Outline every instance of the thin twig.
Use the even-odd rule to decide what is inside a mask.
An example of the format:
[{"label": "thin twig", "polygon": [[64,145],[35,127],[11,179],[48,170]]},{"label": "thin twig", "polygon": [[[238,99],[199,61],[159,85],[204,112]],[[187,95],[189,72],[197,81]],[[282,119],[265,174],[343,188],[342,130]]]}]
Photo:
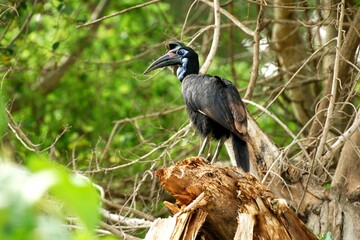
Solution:
[{"label": "thin twig", "polygon": [[15,122],[9,110],[7,109],[5,109],[7,113],[8,121],[8,127],[11,129],[15,136],[25,148],[29,150],[38,154],[40,154],[40,152],[37,146],[39,146],[32,143],[32,142],[21,129]]},{"label": "thin twig", "polygon": [[275,8],[292,9],[292,10],[301,11],[309,9],[312,10],[335,10],[334,8],[328,7],[324,7],[322,4],[321,7],[318,7],[318,5],[303,7],[298,5],[298,2],[294,2],[294,4],[293,5],[275,4],[268,4],[269,1],[264,1],[264,3],[260,2],[257,0],[248,0],[248,2],[253,3],[259,5],[263,5],[267,7]]},{"label": "thin twig", "polygon": [[214,28],[214,25],[209,25],[207,26],[203,28],[202,28],[198,31],[192,36],[191,40],[188,45],[191,45],[192,43],[193,42],[202,34],[210,29]]},{"label": "thin twig", "polygon": [[174,135],[157,147],[153,148],[151,151],[144,155],[138,158],[137,159],[125,164],[114,166],[114,167],[91,170],[84,171],[88,173],[104,172],[113,171],[122,168],[130,166],[138,162],[147,158],[153,154],[155,152],[162,148],[167,147],[168,144],[176,138],[182,134],[186,134],[189,130],[191,126],[191,124],[188,124],[177,132]]},{"label": "thin twig", "polygon": [[38,154],[40,154],[45,151],[46,151],[54,146],[58,141],[67,131],[70,127],[69,126],[65,126],[64,130],[59,134],[57,135],[55,139],[51,144],[51,145],[41,150],[37,148],[42,144],[34,144],[27,136],[22,130],[15,122],[9,110],[5,108],[5,110],[7,114],[8,122],[8,126],[14,134],[15,136],[25,148],[29,150]]},{"label": "thin twig", "polygon": [[115,121],[113,122],[119,124],[133,122],[143,119],[148,118],[155,118],[161,116],[170,114],[185,109],[185,105],[183,105],[172,109],[171,109],[163,111],[156,112],[154,113],[146,114],[139,116],[138,116],[131,118],[127,118]]},{"label": "thin twig", "polygon": [[[265,108],[258,104],[248,100],[244,99],[244,101],[245,103],[250,104],[258,108],[263,112],[269,116],[277,122],[294,140],[297,139],[297,136],[289,129],[285,123],[280,120],[280,119]],[[311,157],[310,156],[307,152],[305,148],[302,143],[298,141],[297,143],[302,150],[305,154],[306,158],[308,158],[309,161],[311,161]]]},{"label": "thin twig", "polygon": [[111,131],[110,135],[108,139],[102,154],[102,156],[101,158],[105,157],[110,147],[111,143],[120,124],[125,123],[135,122],[142,119],[149,118],[156,118],[156,117],[165,115],[173,113],[179,111],[183,110],[185,107],[185,105],[184,105],[171,109],[167,110],[153,113],[141,115],[142,116],[138,116],[131,118],[127,118],[120,120],[118,120],[114,122],[115,124]]},{"label": "thin twig", "polygon": [[341,9],[340,12],[339,26],[337,40],[335,60],[333,75],[331,92],[329,96],[328,95],[329,101],[329,105],[327,109],[327,112],[326,117],[327,115],[322,133],[322,138],[321,136],[320,142],[315,155],[315,159],[320,159],[323,153],[323,150],[325,146],[327,139],[327,135],[330,129],[332,120],[332,116],[334,111],[336,98],[336,94],[338,86],[338,79],[339,69],[340,55],[339,51],[341,46],[343,32],[342,34],[343,25],[343,21],[345,14],[345,1],[343,0],[340,4]]},{"label": "thin twig", "polygon": [[182,42],[183,38],[184,32],[187,21],[189,17],[191,11],[193,7],[197,2],[198,1],[194,1],[189,8],[186,15],[183,25],[181,32],[180,39]]},{"label": "thin twig", "polygon": [[123,211],[128,211],[139,216],[144,218],[145,219],[150,221],[154,221],[156,219],[153,216],[145,213],[136,209],[125,206],[121,204],[115,203],[112,202],[106,199],[102,199],[103,202],[109,206],[115,208],[119,209],[120,211],[125,210]]},{"label": "thin twig", "polygon": [[89,26],[104,20],[110,18],[114,17],[115,16],[120,15],[127,12],[143,7],[154,3],[160,2],[162,0],[153,0],[148,2],[136,5],[131,7],[114,13],[97,19],[84,24],[83,24],[76,26],[77,29]]},{"label": "thin twig", "polygon": [[318,147],[316,151],[314,159],[312,161],[308,177],[306,181],[305,188],[298,206],[296,212],[297,214],[305,197],[310,180],[312,176],[316,161],[320,160],[320,159],[323,154],[324,149],[327,139],[328,132],[329,132],[332,120],[332,117],[335,105],[337,88],[338,88],[338,79],[339,69],[340,55],[339,51],[341,46],[342,41],[343,29],[343,22],[345,14],[345,0],[342,0],[340,4],[340,12],[338,32],[336,48],[337,49],[335,59],[332,83],[331,93],[329,97],[329,105],[327,109],[327,115],[322,133]]},{"label": "thin twig", "polygon": [[[234,38],[234,27],[232,24],[228,27],[229,31],[229,62],[231,71],[232,79],[236,87],[239,87],[237,81],[238,79],[236,71],[235,62],[235,51],[234,44],[236,40]],[[234,3],[233,1],[229,1],[229,10],[232,15],[234,12]]]},{"label": "thin twig", "polygon": [[112,213],[105,209],[101,208],[100,211],[103,217],[109,220],[109,221],[118,223],[124,225],[130,226],[136,228],[149,228],[152,222],[144,219],[138,218],[136,218],[126,217],[119,214],[116,214]]},{"label": "thin twig", "polygon": [[315,57],[316,57],[319,52],[335,40],[337,39],[335,38],[333,38],[326,43],[320,48],[313,52],[303,63],[292,76],[286,83],[284,86],[274,98],[267,104],[266,109],[268,109],[276,100],[285,90],[287,87],[295,78],[306,65]]},{"label": "thin twig", "polygon": [[206,73],[212,62],[215,56],[217,50],[220,34],[220,9],[219,0],[214,0],[213,9],[214,7],[214,31],[213,35],[212,44],[210,50],[206,59],[199,71],[201,73]]},{"label": "thin twig", "polygon": [[107,224],[103,222],[100,222],[100,226],[105,229],[109,231],[116,236],[120,237],[121,239],[132,240],[140,240],[142,239],[123,233],[125,232],[120,231],[112,226]]},{"label": "thin twig", "polygon": [[[298,145],[300,140],[298,139],[305,130],[312,122],[315,117],[320,114],[323,114],[323,111],[319,111],[310,119],[309,120],[302,128],[293,139],[293,141],[285,147],[282,151],[280,155],[278,155],[274,162],[274,163],[280,161],[285,155],[286,157],[288,153],[294,144]],[[268,170],[262,181],[263,184],[266,180],[266,179],[271,172],[271,170],[274,166],[274,164],[272,164]],[[307,153],[307,151],[303,152],[302,150],[302,153],[306,155]],[[310,156],[308,154],[308,159],[312,160],[311,159]],[[245,103],[248,100],[244,100]]]},{"label": "thin twig", "polygon": [[13,70],[13,67],[9,67],[4,74],[1,80],[0,89],[1,90],[3,90],[3,84],[5,80],[5,79],[9,73]]},{"label": "thin twig", "polygon": [[348,139],[359,129],[360,125],[360,110],[356,115],[355,119],[353,123],[350,128],[349,128],[329,147],[328,148],[326,153],[322,157],[321,162],[326,162],[332,158],[339,150],[344,144],[347,139]]},{"label": "thin twig", "polygon": [[[222,8],[219,8],[221,14],[225,15],[228,18],[237,26],[243,31],[247,34],[251,36],[254,36],[254,32],[250,29],[248,28],[242,23],[234,16]],[[200,1],[205,3],[210,6],[214,8],[214,4],[212,2],[204,0],[200,0]]]},{"label": "thin twig", "polygon": [[257,23],[256,28],[254,33],[253,60],[251,76],[246,92],[244,98],[250,100],[252,98],[258,76],[259,66],[259,58],[260,52],[259,54],[260,36],[260,31],[261,33],[263,23],[264,7],[263,5],[260,5],[260,7],[257,19]]},{"label": "thin twig", "polygon": [[[9,47],[20,37],[22,33],[28,26],[32,17],[33,17],[34,13],[29,14],[26,18],[26,19],[24,23],[17,34],[11,39],[13,40],[10,40],[7,46]],[[36,4],[36,3],[37,2],[33,3]]]}]

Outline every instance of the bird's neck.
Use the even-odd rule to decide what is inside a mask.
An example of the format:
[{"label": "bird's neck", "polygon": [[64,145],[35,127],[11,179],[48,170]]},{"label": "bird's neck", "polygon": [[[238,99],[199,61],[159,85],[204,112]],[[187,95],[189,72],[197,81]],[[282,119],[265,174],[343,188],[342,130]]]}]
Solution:
[{"label": "bird's neck", "polygon": [[187,75],[194,74],[198,74],[199,72],[199,65],[198,61],[190,62],[188,58],[183,58],[182,61],[182,65],[177,68],[176,73],[177,76],[180,81],[181,83]]}]

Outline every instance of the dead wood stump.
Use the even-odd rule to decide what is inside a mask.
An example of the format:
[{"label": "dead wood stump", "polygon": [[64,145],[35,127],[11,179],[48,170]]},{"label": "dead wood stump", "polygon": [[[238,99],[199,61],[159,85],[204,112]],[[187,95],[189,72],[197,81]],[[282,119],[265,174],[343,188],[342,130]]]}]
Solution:
[{"label": "dead wood stump", "polygon": [[173,166],[158,170],[156,174],[162,185],[176,200],[176,205],[165,203],[175,215],[171,218],[156,221],[148,233],[146,239],[196,239],[212,240],[219,239],[225,240],[230,239],[278,239],[285,240],[290,239],[309,240],[317,238],[297,217],[293,211],[288,207],[285,200],[275,198],[274,194],[268,190],[252,174],[239,173],[236,168],[208,164],[201,158],[196,157],[187,159]]}]

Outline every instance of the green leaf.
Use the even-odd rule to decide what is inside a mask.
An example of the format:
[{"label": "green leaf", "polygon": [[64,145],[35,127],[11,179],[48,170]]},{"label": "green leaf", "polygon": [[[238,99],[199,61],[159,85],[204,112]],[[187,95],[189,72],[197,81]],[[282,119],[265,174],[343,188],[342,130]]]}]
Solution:
[{"label": "green leaf", "polygon": [[60,43],[58,40],[57,42],[53,43],[52,46],[52,50],[54,51],[59,47]]},{"label": "green leaf", "polygon": [[334,240],[334,238],[332,234],[330,233],[332,232],[327,232],[323,234],[320,239],[323,240]]},{"label": "green leaf", "polygon": [[331,183],[325,183],[324,185],[323,183],[323,188],[326,189],[331,189]]},{"label": "green leaf", "polygon": [[0,193],[0,239],[30,239],[27,237],[29,233],[33,232],[36,226],[34,222],[35,214],[34,210],[24,196],[23,192],[24,186],[27,182],[29,176],[25,169],[16,166],[7,162],[0,162],[0,186],[1,184]]},{"label": "green leaf", "polygon": [[36,156],[30,159],[28,165],[31,170],[35,172],[47,172],[51,171],[55,178],[49,192],[61,201],[63,202],[65,208],[69,210],[73,213],[78,216],[81,221],[88,230],[94,229],[98,224],[100,215],[98,209],[100,200],[95,188],[83,177],[71,173],[61,166],[53,162],[50,162],[47,158]]}]

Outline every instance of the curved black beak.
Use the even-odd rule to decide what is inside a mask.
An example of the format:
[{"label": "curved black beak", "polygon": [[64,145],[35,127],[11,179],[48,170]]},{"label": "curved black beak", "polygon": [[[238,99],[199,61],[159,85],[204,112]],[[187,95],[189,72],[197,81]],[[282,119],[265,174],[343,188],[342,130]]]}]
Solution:
[{"label": "curved black beak", "polygon": [[171,52],[168,52],[168,53],[160,57],[156,60],[145,70],[143,74],[146,74],[151,71],[155,69],[168,66],[172,66],[181,64],[181,58],[177,55]]}]

